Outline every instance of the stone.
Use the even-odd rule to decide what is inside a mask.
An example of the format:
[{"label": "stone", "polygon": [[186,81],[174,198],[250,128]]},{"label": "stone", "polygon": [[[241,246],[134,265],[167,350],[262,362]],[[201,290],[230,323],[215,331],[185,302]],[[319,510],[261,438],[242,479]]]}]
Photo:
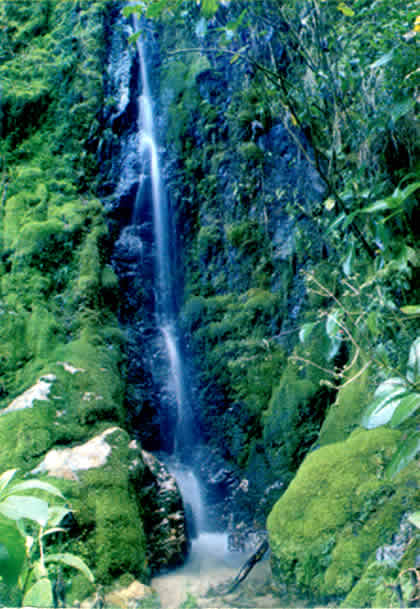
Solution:
[{"label": "stone", "polygon": [[106,437],[120,429],[117,427],[113,427],[106,430],[101,434],[93,438],[84,444],[72,448],[58,449],[53,449],[48,452],[43,460],[31,473],[35,474],[46,473],[51,476],[68,479],[77,479],[77,471],[100,467],[105,464],[111,452],[112,448],[106,441]]},{"label": "stone", "polygon": [[128,587],[115,590],[105,595],[105,607],[112,607],[116,609],[134,609],[139,606],[142,601],[151,596],[154,595],[152,588],[143,584],[136,580],[135,579]]},{"label": "stone", "polygon": [[145,529],[148,538],[149,556],[149,564],[152,572],[162,568],[169,568],[181,565],[184,561],[189,548],[185,512],[179,489],[174,477],[167,469],[163,463],[150,453],[142,450],[142,455],[146,468],[143,491],[148,500],[143,504]]},{"label": "stone", "polygon": [[35,401],[47,401],[51,388],[52,383],[56,380],[56,376],[52,374],[46,374],[38,379],[37,383],[31,387],[22,394],[13,400],[10,405],[0,412],[0,415],[4,415],[14,411],[33,407]]},{"label": "stone", "polygon": [[77,368],[66,362],[57,362],[57,365],[59,365],[63,367],[65,371],[66,371],[73,375],[77,373],[84,372],[85,372],[85,369],[79,368]]}]

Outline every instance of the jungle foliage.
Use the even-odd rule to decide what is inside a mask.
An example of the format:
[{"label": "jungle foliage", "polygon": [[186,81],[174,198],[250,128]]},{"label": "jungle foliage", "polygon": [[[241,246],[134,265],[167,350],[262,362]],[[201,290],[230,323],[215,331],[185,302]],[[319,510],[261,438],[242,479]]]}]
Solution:
[{"label": "jungle foliage", "polygon": [[[418,319],[420,314],[418,204],[420,185],[418,105],[419,75],[417,65],[419,22],[417,3],[403,0],[310,0],[238,2],[192,2],[146,0],[125,10],[136,11],[156,21],[163,53],[161,96],[167,103],[168,146],[176,151],[178,170],[171,183],[180,218],[186,275],[184,319],[200,369],[204,425],[212,442],[221,442],[228,456],[242,467],[255,485],[280,479],[287,483],[298,473],[294,489],[306,496],[310,485],[299,467],[308,451],[331,446],[339,462],[363,436],[376,460],[389,427],[401,430],[391,436],[385,466],[372,474],[368,486],[385,477],[398,489],[384,530],[390,538],[405,510],[415,509],[415,501],[404,494],[403,486],[415,483],[419,443]],[[382,544],[372,519],[360,541],[361,555],[341,571],[351,568],[349,577],[338,590],[341,549],[345,545],[352,516],[337,512],[338,518],[347,519],[341,543],[338,533],[312,550],[303,544],[300,529],[291,530],[290,547],[303,555],[291,558],[289,579],[318,596],[344,598],[354,586],[353,605],[398,602],[395,596],[375,592],[378,582],[386,582],[385,567],[375,563],[362,575],[368,544]],[[272,515],[270,532],[274,548],[285,524]],[[290,490],[286,492],[277,511],[297,509]],[[316,564],[321,570],[315,578],[327,578],[320,587],[311,576]],[[361,479],[353,489],[359,499],[365,495]],[[285,558],[278,540],[278,565]],[[249,302],[260,302],[253,317]],[[372,428],[384,424],[384,436]],[[380,494],[370,501],[379,508]],[[387,577],[397,576],[395,564]]]}]

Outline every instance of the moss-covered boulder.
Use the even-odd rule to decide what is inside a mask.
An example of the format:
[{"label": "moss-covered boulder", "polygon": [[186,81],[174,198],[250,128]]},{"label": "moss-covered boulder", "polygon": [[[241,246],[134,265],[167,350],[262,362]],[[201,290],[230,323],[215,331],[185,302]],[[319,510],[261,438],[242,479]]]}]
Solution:
[{"label": "moss-covered boulder", "polygon": [[84,443],[67,448],[53,449],[47,453],[43,460],[32,470],[33,474],[57,478],[57,484],[63,491],[73,511],[74,522],[72,531],[77,533],[70,542],[72,551],[83,557],[95,573],[98,582],[109,584],[116,578],[127,573],[144,580],[149,574],[146,556],[146,540],[142,519],[143,507],[142,482],[145,468],[140,450],[135,443],[131,442],[127,433],[118,427],[111,427]]},{"label": "moss-covered boulder", "polygon": [[[389,480],[384,477],[384,469],[395,451],[400,432],[383,428],[370,431],[355,430],[346,441],[334,443],[316,450],[308,455],[285,493],[275,505],[267,521],[272,554],[273,574],[278,582],[288,584],[317,599],[344,599],[362,577],[367,566],[374,561],[378,547],[390,541],[404,514],[414,508],[418,497],[418,470],[414,464],[403,470],[395,480]],[[365,599],[366,604],[372,602],[373,598]]]}]

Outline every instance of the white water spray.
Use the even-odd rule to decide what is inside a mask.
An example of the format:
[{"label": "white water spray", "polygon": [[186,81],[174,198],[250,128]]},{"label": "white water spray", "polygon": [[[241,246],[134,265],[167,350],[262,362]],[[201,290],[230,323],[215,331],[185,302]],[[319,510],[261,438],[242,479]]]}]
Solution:
[{"label": "white water spray", "polygon": [[[162,339],[162,346],[168,366],[168,388],[173,397],[172,401],[176,409],[176,423],[174,431],[174,451],[168,460],[168,467],[177,480],[187,510],[192,513],[196,536],[205,529],[205,513],[199,481],[191,468],[193,445],[197,439],[193,438],[192,411],[189,397],[184,364],[180,348],[179,333],[177,327],[173,293],[174,274],[171,267],[171,244],[172,235],[167,195],[162,181],[158,146],[155,134],[155,122],[145,57],[145,51],[140,36],[137,40],[137,48],[140,64],[142,92],[138,101],[138,149],[140,157],[149,168],[153,216],[153,229],[155,249],[156,303],[157,323]],[[137,208],[132,216],[138,220],[139,212]],[[140,184],[144,183],[144,175],[140,174]],[[139,30],[139,24],[135,21],[135,29]],[[143,202],[137,200],[136,207]]]}]

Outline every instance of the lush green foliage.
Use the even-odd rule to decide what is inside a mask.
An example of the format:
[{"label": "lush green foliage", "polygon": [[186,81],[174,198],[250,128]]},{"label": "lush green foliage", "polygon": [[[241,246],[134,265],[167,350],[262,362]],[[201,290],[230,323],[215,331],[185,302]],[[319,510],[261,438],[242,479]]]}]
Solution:
[{"label": "lush green foliage", "polygon": [[[55,553],[49,552],[44,538],[66,531],[60,524],[71,511],[65,506],[63,494],[55,486],[40,480],[32,479],[21,482],[11,482],[17,470],[9,470],[0,475],[0,512],[1,516],[0,531],[0,582],[13,590],[18,585],[22,604],[37,607],[52,607],[54,603],[53,592],[53,582],[49,568],[53,564],[60,563],[79,570],[93,583],[95,577],[81,558],[71,553]],[[39,491],[55,498],[53,505],[37,495],[27,494],[27,491]],[[57,504],[57,498],[62,501]]]},{"label": "lush green foliage", "polygon": [[[325,485],[325,506],[300,518],[304,531],[290,531],[292,553],[290,579],[302,583],[314,594],[345,596],[353,587],[359,603],[390,602],[392,594],[374,591],[387,569],[365,566],[368,551],[384,542],[374,511],[380,511],[390,483],[395,491],[389,513],[383,513],[384,535],[390,538],[405,510],[415,510],[413,495],[404,495],[404,475],[416,486],[414,457],[418,446],[418,383],[406,375],[406,359],[418,343],[419,288],[418,223],[419,163],[417,37],[415,2],[350,0],[240,1],[216,7],[203,16],[204,3],[162,2],[149,0],[129,9],[162,21],[161,45],[166,56],[162,66],[161,96],[170,105],[167,114],[169,141],[181,165],[170,186],[177,201],[187,279],[184,317],[202,373],[201,388],[205,425],[213,442],[219,439],[229,456],[244,468],[249,479],[290,481],[308,450],[322,446],[337,452],[336,471],[343,471],[342,480],[336,480],[334,470]],[[327,490],[336,484],[340,492],[370,506],[363,533],[350,533],[355,512],[337,504],[337,518],[344,519],[340,542],[325,537],[310,551],[301,536],[319,535],[335,496]],[[348,485],[346,468],[340,461],[357,442],[356,430],[374,453],[386,448],[386,466],[393,480],[382,482],[383,472],[372,469],[363,484],[363,464],[353,463],[361,478]],[[365,410],[378,397],[372,409],[394,410],[400,433],[390,434],[388,429],[360,432]],[[287,569],[282,547],[285,528],[280,520],[271,526],[280,580]],[[308,184],[279,176],[302,170],[302,158],[311,180],[323,182],[315,197]],[[316,489],[303,474],[299,481],[302,507]],[[254,317],[248,316],[247,303],[254,291],[261,296],[262,310]],[[295,517],[298,506],[286,492],[280,507]],[[182,78],[199,59],[203,66],[183,88]],[[396,405],[389,391],[393,378],[401,379]]]},{"label": "lush green foliage", "polygon": [[[19,2],[5,0],[0,3],[0,78],[1,96],[0,119],[0,408],[6,407],[47,373],[55,375],[48,401],[35,401],[33,407],[6,413],[0,417],[1,471],[16,467],[25,474],[34,469],[51,448],[82,444],[111,425],[124,423],[122,365],[122,348],[125,338],[117,323],[118,281],[108,261],[111,243],[102,203],[95,196],[100,182],[97,152],[101,142],[108,13],[116,7],[105,0],[46,0]],[[104,584],[128,571],[146,579],[145,540],[141,517],[133,487],[127,436],[123,442],[125,450],[115,448],[112,460],[115,475],[109,473],[106,480],[88,473],[86,479],[56,480],[71,505],[74,526],[68,539],[53,535],[33,544],[33,566],[39,561],[40,543],[51,541],[55,554],[65,561],[72,552],[83,558],[95,572],[96,580]],[[68,601],[81,600],[92,592],[92,584],[82,574],[76,576],[65,570]],[[16,543],[15,566],[22,564],[21,539],[9,526],[7,535]],[[42,580],[32,591],[47,593],[51,584]],[[39,564],[28,578],[27,588],[39,576]],[[22,599],[10,599],[9,604],[14,606]],[[45,565],[50,573],[54,567],[52,562]]]}]

